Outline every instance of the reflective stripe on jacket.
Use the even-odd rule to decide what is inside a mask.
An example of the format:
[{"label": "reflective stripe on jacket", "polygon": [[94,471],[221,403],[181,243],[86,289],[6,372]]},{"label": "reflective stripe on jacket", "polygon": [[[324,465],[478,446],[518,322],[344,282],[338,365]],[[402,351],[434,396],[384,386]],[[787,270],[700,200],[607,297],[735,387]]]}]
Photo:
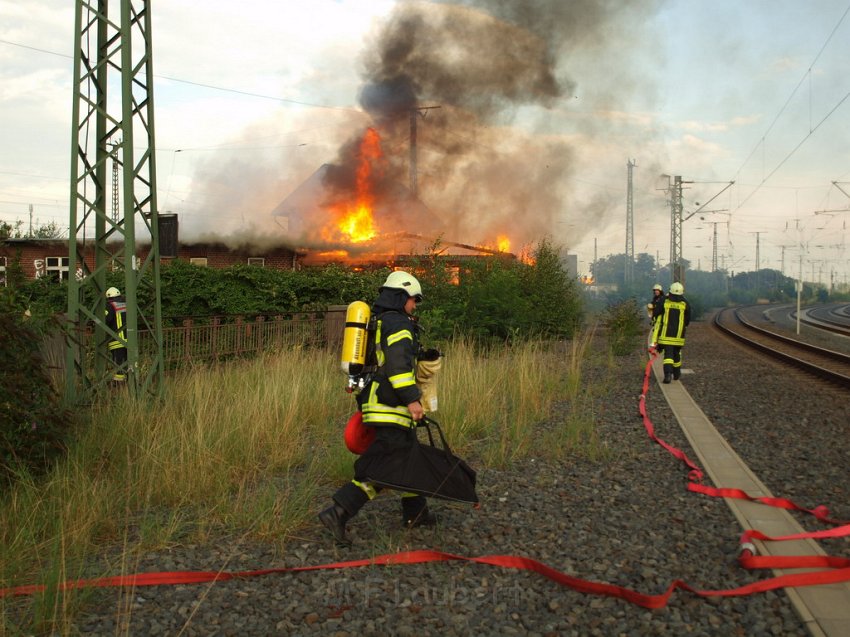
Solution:
[{"label": "reflective stripe on jacket", "polygon": [[106,306],[106,325],[111,329],[118,334],[120,340],[110,339],[107,349],[112,350],[126,347],[126,337],[124,332],[126,315],[126,302],[120,297],[107,300]]},{"label": "reflective stripe on jacket", "polygon": [[364,424],[375,426],[393,426],[409,428],[414,425],[410,412],[407,405],[420,399],[421,393],[417,385],[415,376],[416,354],[419,348],[416,324],[403,312],[389,311],[382,314],[378,320],[376,334],[376,352],[379,368],[368,388],[361,395],[365,396],[361,405]]},{"label": "reflective stripe on jacket", "polygon": [[661,307],[657,309],[653,339],[658,345],[674,345],[683,346],[685,342],[685,329],[689,323],[690,317],[690,311],[686,300],[680,296],[672,297],[668,296]]}]

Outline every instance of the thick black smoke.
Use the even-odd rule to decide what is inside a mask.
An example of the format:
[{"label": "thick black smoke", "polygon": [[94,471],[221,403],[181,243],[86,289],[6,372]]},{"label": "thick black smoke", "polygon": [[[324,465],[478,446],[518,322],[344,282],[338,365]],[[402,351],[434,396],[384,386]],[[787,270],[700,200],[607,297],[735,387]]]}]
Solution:
[{"label": "thick black smoke", "polygon": [[[651,1],[624,3],[613,0],[471,0],[461,3],[400,2],[368,43],[363,59],[364,81],[358,99],[384,137],[386,148],[399,149],[389,157],[386,179],[408,182],[410,115],[425,106],[440,108],[417,111],[417,141],[419,197],[445,221],[448,237],[460,242],[487,242],[507,230],[515,241],[533,242],[551,232],[557,218],[564,214],[570,198],[569,178],[574,169],[575,154],[565,135],[556,133],[545,122],[547,112],[567,110],[579,84],[596,79],[586,69],[570,67],[571,59],[585,59],[595,49],[605,51],[614,39],[627,34],[656,3]],[[346,166],[350,163],[353,141],[342,148],[338,162]],[[534,129],[544,129],[549,134],[538,134]]]}]

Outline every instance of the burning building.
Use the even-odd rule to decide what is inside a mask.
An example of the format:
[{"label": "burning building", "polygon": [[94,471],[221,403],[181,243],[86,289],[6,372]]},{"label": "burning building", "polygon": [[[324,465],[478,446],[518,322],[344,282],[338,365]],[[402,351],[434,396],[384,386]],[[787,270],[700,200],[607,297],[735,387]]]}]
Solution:
[{"label": "burning building", "polygon": [[271,212],[294,245],[305,246],[303,262],[309,264],[337,261],[358,265],[397,263],[409,256],[426,254],[435,248],[444,254],[463,255],[509,254],[509,242],[502,236],[501,244],[494,247],[463,244],[445,240],[446,224],[404,184],[388,175],[387,160],[382,151],[380,135],[375,128],[367,128],[353,150],[348,165],[324,164]]}]

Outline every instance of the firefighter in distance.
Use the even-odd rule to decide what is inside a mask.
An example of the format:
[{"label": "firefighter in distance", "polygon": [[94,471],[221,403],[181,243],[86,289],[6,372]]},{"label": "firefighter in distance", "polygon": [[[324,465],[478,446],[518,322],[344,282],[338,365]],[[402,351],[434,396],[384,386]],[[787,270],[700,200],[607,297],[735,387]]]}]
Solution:
[{"label": "firefighter in distance", "polygon": [[664,374],[663,383],[668,384],[673,380],[679,380],[681,375],[682,351],[685,344],[686,329],[690,321],[690,306],[684,296],[684,286],[679,282],[675,282],[670,285],[669,292],[663,303],[655,307],[654,318],[653,342],[651,347],[663,353],[663,366]]},{"label": "firefighter in distance", "polygon": [[126,379],[127,352],[125,331],[126,319],[126,301],[117,288],[111,287],[105,291],[106,301],[106,324],[119,338],[110,338],[108,349],[114,364],[112,382],[116,384],[124,383]]}]

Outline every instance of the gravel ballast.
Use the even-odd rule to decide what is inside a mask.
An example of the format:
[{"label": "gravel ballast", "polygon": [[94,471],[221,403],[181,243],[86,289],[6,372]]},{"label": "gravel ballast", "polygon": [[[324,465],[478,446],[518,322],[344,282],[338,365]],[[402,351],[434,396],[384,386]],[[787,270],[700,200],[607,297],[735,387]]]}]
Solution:
[{"label": "gravel ballast", "polygon": [[[478,468],[480,509],[431,502],[441,521],[436,529],[401,530],[398,498],[381,495],[348,524],[354,547],[338,549],[316,522],[282,547],[221,540],[211,545],[180,546],[143,557],[134,572],[195,570],[236,571],[321,564],[407,550],[432,549],[463,556],[515,555],[533,558],[574,577],[618,585],[653,595],[662,593],[673,580],[681,579],[697,589],[735,588],[772,575],[742,570],[736,561],[740,528],[724,501],[687,492],[687,468],[648,438],[637,410],[646,356],[639,352],[618,359],[614,371],[587,369],[588,382],[604,382],[607,393],[596,401],[597,431],[610,452],[603,460],[570,459],[557,463],[533,457],[507,470]],[[211,584],[99,590],[73,629],[85,634],[182,635],[618,635],[808,635],[783,591],[728,598],[705,598],[677,590],[665,608],[648,610],[619,599],[581,594],[534,573],[463,562],[438,563],[277,574]],[[776,496],[789,498],[808,507],[826,503],[837,518],[850,519],[850,478],[847,471],[850,412],[846,393],[746,352],[722,337],[705,321],[691,325],[685,350],[682,383],[738,453]],[[697,460],[653,379],[646,404],[658,436]],[[824,545],[829,553],[850,555],[846,540]],[[808,529],[822,526],[794,513]]]}]

